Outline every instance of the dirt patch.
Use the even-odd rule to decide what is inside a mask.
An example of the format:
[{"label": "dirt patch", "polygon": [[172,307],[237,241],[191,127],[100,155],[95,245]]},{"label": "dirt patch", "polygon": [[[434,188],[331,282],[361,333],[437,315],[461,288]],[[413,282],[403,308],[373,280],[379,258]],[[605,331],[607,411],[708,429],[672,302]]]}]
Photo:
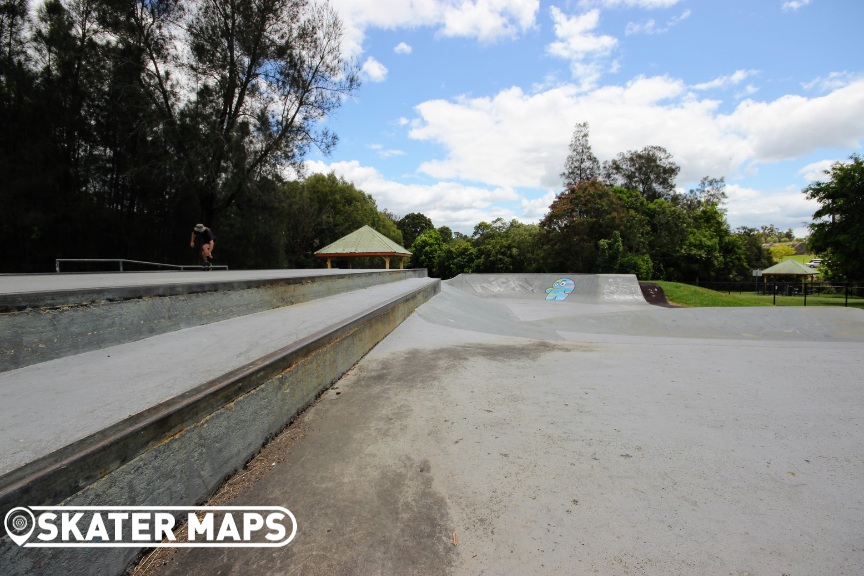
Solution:
[{"label": "dirt patch", "polygon": [[650,304],[663,307],[674,308],[679,306],[669,302],[662,287],[655,283],[649,282],[639,282],[639,285],[644,298]]}]

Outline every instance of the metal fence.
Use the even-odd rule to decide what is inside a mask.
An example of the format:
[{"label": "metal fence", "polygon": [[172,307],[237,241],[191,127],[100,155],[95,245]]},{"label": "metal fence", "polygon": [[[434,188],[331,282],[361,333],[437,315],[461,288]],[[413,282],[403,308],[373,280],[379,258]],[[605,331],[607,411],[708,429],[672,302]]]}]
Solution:
[{"label": "metal fence", "polygon": [[696,286],[730,294],[753,294],[761,296],[771,296],[775,306],[778,298],[784,298],[795,297],[801,301],[801,305],[807,306],[810,298],[810,305],[814,305],[813,297],[824,297],[837,300],[837,305],[842,301],[844,306],[849,306],[851,300],[854,305],[864,305],[864,284],[858,283],[842,283],[787,281],[778,281],[772,282],[754,281],[700,282],[684,282]]},{"label": "metal fence", "polygon": [[163,270],[228,270],[227,265],[213,265],[205,267],[200,264],[190,265],[181,265],[157,263],[126,259],[55,259],[55,269],[57,273],[61,273],[61,263],[68,272],[71,267],[78,271],[88,272],[101,271],[121,271],[119,272],[150,270],[156,269]]}]

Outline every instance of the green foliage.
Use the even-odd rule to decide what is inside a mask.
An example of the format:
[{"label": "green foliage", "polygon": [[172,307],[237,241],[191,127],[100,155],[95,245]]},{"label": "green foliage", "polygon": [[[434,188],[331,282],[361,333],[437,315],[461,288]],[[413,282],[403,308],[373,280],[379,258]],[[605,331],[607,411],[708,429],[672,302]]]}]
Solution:
[{"label": "green foliage", "polygon": [[596,180],[581,182],[559,194],[553,202],[549,211],[540,224],[540,243],[542,247],[545,268],[550,271],[571,272],[590,272],[595,268],[598,241],[612,237],[613,232],[622,228],[622,218],[626,211],[624,204],[612,188]]},{"label": "green foliage", "polygon": [[435,276],[438,272],[439,262],[444,251],[444,244],[438,231],[433,227],[421,233],[411,246],[410,250],[412,254],[409,265],[413,268],[426,268],[431,276]]},{"label": "green foliage", "polygon": [[476,253],[476,260],[473,265],[473,271],[480,273],[503,272],[520,272],[533,271],[537,269],[537,234],[538,230],[536,226],[523,224],[515,220],[507,222],[499,218],[490,223],[482,222],[475,226],[471,239]]},{"label": "green foliage", "polygon": [[292,238],[274,231],[274,220],[295,202],[279,197],[279,174],[284,166],[299,163],[311,145],[327,152],[336,143],[334,135],[318,127],[357,86],[356,68],[340,55],[341,23],[333,10],[299,0],[181,3],[174,0],[128,3],[105,0],[48,0],[31,12],[24,0],[0,0],[0,168],[5,183],[0,188],[0,271],[43,271],[51,269],[55,257],[125,258],[185,263],[189,258],[187,237],[194,223],[205,222],[218,236],[216,258],[233,266],[282,265]]},{"label": "green foliage", "polygon": [[402,234],[405,244],[408,246],[412,245],[416,239],[424,232],[434,227],[432,221],[426,216],[420,213],[410,213],[398,220],[397,225]]},{"label": "green foliage", "polygon": [[790,246],[786,245],[777,245],[769,248],[769,251],[773,259],[777,261],[781,261],[787,258],[795,255],[795,249]]},{"label": "green foliage", "polygon": [[[769,250],[764,247],[765,242],[763,232],[754,228],[744,227],[740,227],[735,231],[735,235],[741,243],[744,251],[744,256],[748,269],[753,270],[759,270],[767,268],[774,264],[774,259]],[[763,230],[767,227],[763,226]]]},{"label": "green foliage", "polygon": [[619,270],[624,250],[620,234],[616,229],[612,235],[612,239],[603,239],[598,241],[598,254],[594,269],[598,273],[617,273]]},{"label": "green foliage", "polygon": [[813,214],[813,222],[809,225],[810,233],[809,245],[812,251],[821,255],[825,260],[823,274],[835,279],[856,280],[864,280],[864,158],[854,153],[846,163],[836,163],[825,173],[831,178],[824,182],[815,182],[803,190],[807,198],[818,201],[821,207]]},{"label": "green foliage", "polygon": [[452,242],[454,237],[452,229],[447,226],[442,226],[437,228],[440,235],[445,244]]},{"label": "green foliage", "polygon": [[457,239],[444,245],[441,255],[438,262],[438,268],[436,272],[437,277],[444,279],[452,278],[462,273],[473,273],[475,263],[478,257],[475,248],[469,240],[464,239]]},{"label": "green foliage", "polygon": [[564,182],[564,186],[574,186],[583,181],[591,180],[600,176],[600,165],[597,158],[593,153],[589,141],[589,126],[587,122],[576,124],[569,148],[569,153],[566,159],[564,172],[560,175]]},{"label": "green foliage", "polygon": [[646,146],[641,150],[622,153],[612,160],[603,164],[603,176],[606,182],[632,190],[638,190],[646,200],[650,202],[660,198],[665,199],[671,198],[675,192],[675,179],[680,171],[680,167],[674,162],[670,153],[661,146]]},{"label": "green foliage", "polygon": [[[282,183],[281,190],[280,206],[270,205],[270,216],[280,222],[276,229],[285,236],[284,261],[288,267],[317,267],[323,264],[312,255],[315,251],[368,224],[395,242],[404,246],[401,232],[387,214],[378,210],[375,200],[368,194],[358,189],[352,184],[332,173],[326,174],[314,174],[305,179]],[[379,265],[357,261],[356,265]]]}]

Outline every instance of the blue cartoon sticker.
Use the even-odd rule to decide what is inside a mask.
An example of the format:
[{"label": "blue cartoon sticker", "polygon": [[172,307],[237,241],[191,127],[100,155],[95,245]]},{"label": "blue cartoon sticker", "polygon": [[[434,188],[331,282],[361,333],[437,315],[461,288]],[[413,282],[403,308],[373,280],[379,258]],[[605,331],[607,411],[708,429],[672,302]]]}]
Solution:
[{"label": "blue cartoon sticker", "polygon": [[546,289],[546,300],[554,300],[558,301],[565,300],[570,293],[574,290],[575,285],[573,280],[569,278],[560,278],[555,281],[552,287]]}]

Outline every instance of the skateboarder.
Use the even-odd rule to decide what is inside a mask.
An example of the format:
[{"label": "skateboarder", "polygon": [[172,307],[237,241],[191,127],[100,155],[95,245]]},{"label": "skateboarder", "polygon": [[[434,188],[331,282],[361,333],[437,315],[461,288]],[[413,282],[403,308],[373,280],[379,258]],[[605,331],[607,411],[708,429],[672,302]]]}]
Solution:
[{"label": "skateboarder", "polygon": [[211,230],[202,224],[199,223],[194,227],[190,241],[190,247],[194,248],[199,247],[199,254],[203,267],[210,268],[212,257],[212,251],[215,244],[214,237]]}]

